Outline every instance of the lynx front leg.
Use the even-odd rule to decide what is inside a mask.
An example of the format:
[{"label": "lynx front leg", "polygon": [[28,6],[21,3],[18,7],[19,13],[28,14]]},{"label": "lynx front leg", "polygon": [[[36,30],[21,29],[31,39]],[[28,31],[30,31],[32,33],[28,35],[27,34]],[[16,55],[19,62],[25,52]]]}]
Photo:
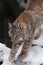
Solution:
[{"label": "lynx front leg", "polygon": [[41,28],[37,28],[35,31],[34,35],[34,39],[38,39],[40,36],[41,32]]},{"label": "lynx front leg", "polygon": [[40,27],[35,30],[34,39],[38,39],[39,38],[42,33],[43,35],[43,24],[41,25],[40,26]]},{"label": "lynx front leg", "polygon": [[9,61],[12,61],[10,62],[14,61],[14,57],[15,57],[17,51],[17,47],[16,46],[18,45],[13,43],[11,51],[9,57]]},{"label": "lynx front leg", "polygon": [[27,42],[25,43],[24,44],[24,45],[22,49],[22,51],[20,55],[18,57],[19,61],[21,58],[21,60],[25,58],[26,57],[28,52],[31,45],[31,42]]}]

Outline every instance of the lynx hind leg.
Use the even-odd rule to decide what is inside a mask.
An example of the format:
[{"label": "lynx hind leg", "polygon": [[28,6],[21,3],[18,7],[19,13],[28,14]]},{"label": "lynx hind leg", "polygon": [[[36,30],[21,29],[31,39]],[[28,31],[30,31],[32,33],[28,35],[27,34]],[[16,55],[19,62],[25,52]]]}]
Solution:
[{"label": "lynx hind leg", "polygon": [[34,39],[38,39],[40,36],[41,32],[41,28],[37,28],[35,31],[34,35]]},{"label": "lynx hind leg", "polygon": [[26,57],[30,47],[32,43],[31,42],[27,42],[25,43],[24,43],[21,53],[18,57],[19,60],[21,60],[25,58]]},{"label": "lynx hind leg", "polygon": [[17,47],[16,46],[18,45],[13,43],[12,48],[10,52],[9,59],[9,61],[13,62],[17,51]]}]

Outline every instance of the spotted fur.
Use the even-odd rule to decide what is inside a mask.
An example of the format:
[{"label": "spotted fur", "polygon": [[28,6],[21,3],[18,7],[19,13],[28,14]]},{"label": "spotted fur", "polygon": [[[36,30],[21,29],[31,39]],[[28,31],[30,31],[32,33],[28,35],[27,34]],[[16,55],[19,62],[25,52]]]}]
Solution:
[{"label": "spotted fur", "polygon": [[26,57],[30,47],[32,45],[31,41],[34,39],[36,39],[41,35],[39,34],[43,33],[42,29],[43,31],[43,28],[41,28],[41,25],[43,25],[43,0],[30,0],[30,4],[30,6],[28,1],[29,1],[29,0],[27,1],[27,2],[25,11],[19,15],[19,16],[16,20],[12,25],[10,29],[9,30],[9,35],[11,38],[12,43],[13,42],[12,48],[9,59],[11,60],[14,59],[15,55],[17,51],[16,52],[17,48],[18,43],[19,44],[18,48],[22,43],[24,43],[21,54],[18,56],[18,59],[22,59]]}]

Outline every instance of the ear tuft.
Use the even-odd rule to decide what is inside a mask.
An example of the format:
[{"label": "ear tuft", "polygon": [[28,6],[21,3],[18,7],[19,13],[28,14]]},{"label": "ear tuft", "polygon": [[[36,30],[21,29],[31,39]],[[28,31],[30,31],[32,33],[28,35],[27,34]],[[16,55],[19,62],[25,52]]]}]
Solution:
[{"label": "ear tuft", "polygon": [[8,26],[10,29],[12,26],[12,25],[9,21]]}]

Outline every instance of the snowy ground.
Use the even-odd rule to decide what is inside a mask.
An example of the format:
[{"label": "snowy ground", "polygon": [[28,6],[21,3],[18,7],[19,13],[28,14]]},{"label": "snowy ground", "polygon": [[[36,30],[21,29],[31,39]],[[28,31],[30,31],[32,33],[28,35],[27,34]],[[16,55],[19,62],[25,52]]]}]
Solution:
[{"label": "snowy ground", "polygon": [[[9,62],[8,58],[10,51],[10,49],[4,45],[5,44],[0,43],[0,61],[3,61],[2,65],[39,65],[43,63],[43,34],[41,34],[39,38],[40,39],[34,40],[33,39],[32,44],[36,44],[36,46],[32,46],[29,51],[27,56],[24,60],[23,58],[23,63],[22,61],[18,61],[13,63]],[[20,48],[18,52],[17,55],[20,51]]]}]

